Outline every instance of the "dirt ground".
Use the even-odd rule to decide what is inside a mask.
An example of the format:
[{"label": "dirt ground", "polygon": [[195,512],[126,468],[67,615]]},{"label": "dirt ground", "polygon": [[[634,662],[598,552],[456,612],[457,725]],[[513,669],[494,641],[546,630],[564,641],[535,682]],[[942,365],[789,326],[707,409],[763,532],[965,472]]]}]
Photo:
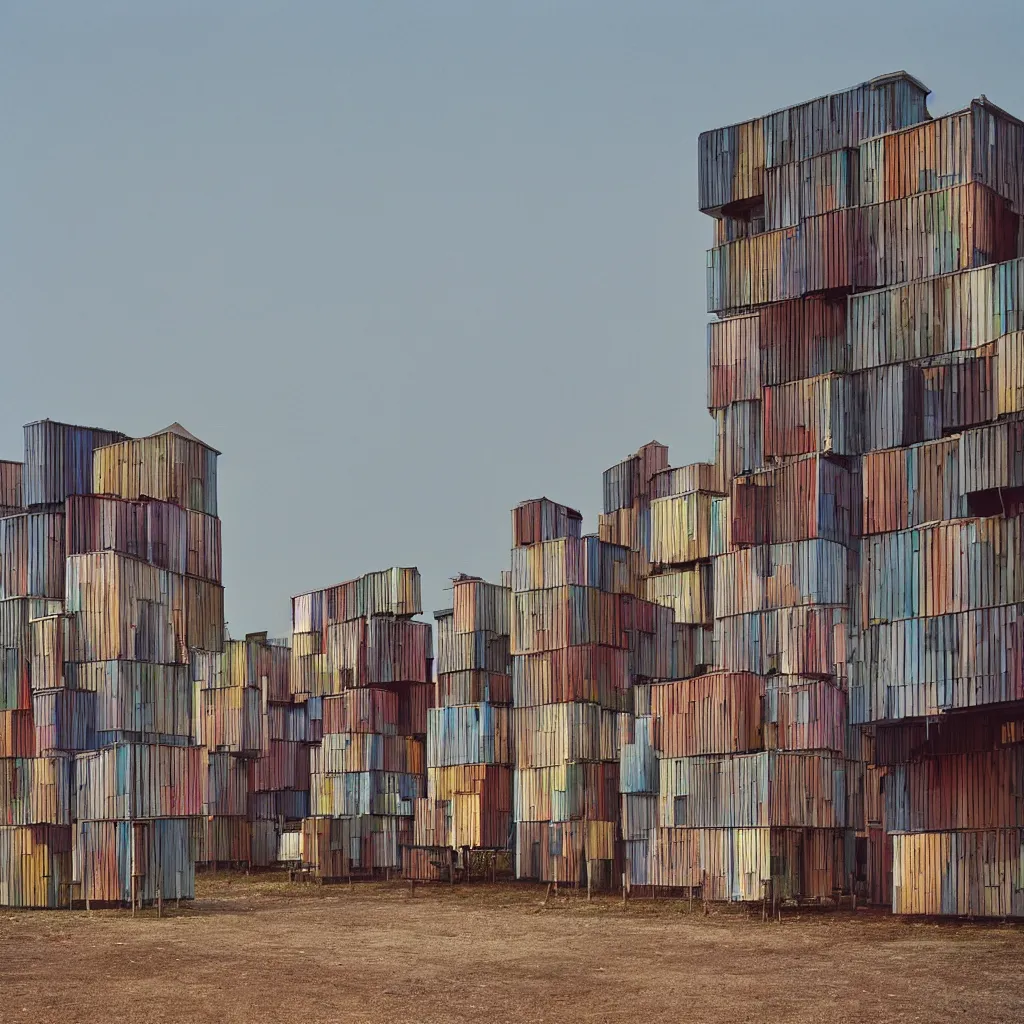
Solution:
[{"label": "dirt ground", "polygon": [[133,919],[127,911],[0,912],[0,1021],[46,1022],[414,1022],[537,1022],[872,1021],[1024,1021],[1024,926],[901,921],[873,912],[785,913],[780,924],[746,912],[714,907],[708,917],[678,901],[634,901],[624,910],[619,900],[561,895],[544,905],[544,889],[530,885],[418,886],[412,894],[406,882],[327,887],[289,883],[283,875],[201,877],[195,904],[167,911],[162,921],[149,909]]}]

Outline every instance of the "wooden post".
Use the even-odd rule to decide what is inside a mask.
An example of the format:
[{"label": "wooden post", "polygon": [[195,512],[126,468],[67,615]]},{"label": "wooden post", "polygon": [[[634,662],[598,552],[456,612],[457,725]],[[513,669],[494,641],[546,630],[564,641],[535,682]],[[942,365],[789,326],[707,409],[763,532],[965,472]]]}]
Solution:
[{"label": "wooden post", "polygon": [[626,882],[626,874],[624,871],[621,876],[622,898],[622,905],[624,910],[626,909],[628,897],[628,894]]},{"label": "wooden post", "polygon": [[163,881],[162,866],[162,843],[158,839],[157,846],[157,876],[156,897],[158,913],[158,918],[162,918],[162,885]]},{"label": "wooden post", "polygon": [[552,890],[552,886],[550,882],[547,885],[545,897],[543,902],[543,906],[547,906]]},{"label": "wooden post", "polygon": [[556,857],[554,864],[554,892],[557,897],[558,891],[559,876],[558,865],[558,861]]},{"label": "wooden post", "polygon": [[592,865],[589,860],[587,863],[587,898],[588,904],[592,899]]},{"label": "wooden post", "polygon": [[130,856],[130,891],[132,916],[135,916],[136,875],[136,832],[134,823],[130,823],[131,833]]}]

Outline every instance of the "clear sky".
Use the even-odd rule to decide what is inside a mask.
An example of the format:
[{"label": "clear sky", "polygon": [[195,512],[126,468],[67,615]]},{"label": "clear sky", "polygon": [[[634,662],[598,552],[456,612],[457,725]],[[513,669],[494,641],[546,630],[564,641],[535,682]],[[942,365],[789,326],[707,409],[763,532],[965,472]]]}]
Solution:
[{"label": "clear sky", "polygon": [[1024,4],[1018,2],[685,2],[516,0],[345,2],[0,0],[0,96],[4,142],[0,168],[1,457],[20,458],[22,423],[45,417],[145,434],[176,420],[219,449],[227,614],[232,632],[289,630],[289,596],[395,563],[421,567],[427,612],[448,602],[446,579],[462,570],[494,578],[508,562],[511,506],[541,493],[580,508],[595,529],[602,470],[654,437],[669,445],[673,465],[712,457],[713,433],[705,407],[704,265],[711,224],[696,211],[695,153],[697,133],[903,68],[930,85],[932,114],[961,107],[979,93],[1024,117]]}]

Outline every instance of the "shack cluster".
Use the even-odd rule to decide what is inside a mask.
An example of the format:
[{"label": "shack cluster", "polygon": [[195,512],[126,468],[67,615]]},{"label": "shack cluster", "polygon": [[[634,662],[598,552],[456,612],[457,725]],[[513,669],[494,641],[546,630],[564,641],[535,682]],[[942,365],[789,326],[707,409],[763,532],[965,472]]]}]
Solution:
[{"label": "shack cluster", "polygon": [[708,263],[709,404],[717,431],[715,462],[671,468],[666,447],[653,441],[606,472],[597,534],[584,534],[580,512],[543,497],[513,509],[511,567],[497,582],[456,576],[451,606],[423,622],[418,570],[395,567],[293,598],[291,637],[226,637],[214,450],[177,425],[146,438],[46,421],[26,425],[24,460],[0,466],[0,905],[54,907],[76,900],[121,903],[192,897],[196,864],[293,865],[326,880],[384,874],[431,881],[508,868],[521,880],[679,890],[711,900],[812,900],[852,893],[900,913],[1024,917],[1024,125],[983,98],[957,113],[931,118],[923,85],[903,72],[699,137],[699,206],[715,223]]}]

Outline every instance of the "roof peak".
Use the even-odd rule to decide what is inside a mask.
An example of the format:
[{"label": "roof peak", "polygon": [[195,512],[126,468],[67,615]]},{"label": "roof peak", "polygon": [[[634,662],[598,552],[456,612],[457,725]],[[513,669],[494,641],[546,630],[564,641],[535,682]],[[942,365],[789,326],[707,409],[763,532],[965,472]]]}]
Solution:
[{"label": "roof peak", "polygon": [[155,437],[167,434],[174,434],[199,444],[220,455],[218,450],[214,448],[199,438],[177,421],[168,426],[147,436]]}]

